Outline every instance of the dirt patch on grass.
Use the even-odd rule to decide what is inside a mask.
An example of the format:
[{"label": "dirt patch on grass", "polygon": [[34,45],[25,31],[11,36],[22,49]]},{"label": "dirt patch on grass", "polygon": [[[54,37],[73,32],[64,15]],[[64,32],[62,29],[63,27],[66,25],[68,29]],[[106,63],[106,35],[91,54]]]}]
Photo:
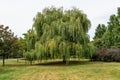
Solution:
[{"label": "dirt patch on grass", "polygon": [[74,75],[69,75],[67,79],[68,80],[81,80],[78,76]]},{"label": "dirt patch on grass", "polygon": [[[42,73],[37,73],[32,75],[27,75],[26,73],[25,75],[21,76],[21,78],[19,78],[19,80],[81,80],[80,77],[77,76],[77,75],[69,75],[67,74],[67,75],[64,75],[64,74],[62,76],[59,76],[59,74],[57,72],[42,72]],[[60,75],[61,75],[61,74]],[[68,76],[67,75],[68,75]]]},{"label": "dirt patch on grass", "polygon": [[49,72],[44,72],[40,73],[38,72],[34,74],[25,74],[20,77],[19,80],[60,80],[60,78],[56,72],[52,72],[48,71]]}]

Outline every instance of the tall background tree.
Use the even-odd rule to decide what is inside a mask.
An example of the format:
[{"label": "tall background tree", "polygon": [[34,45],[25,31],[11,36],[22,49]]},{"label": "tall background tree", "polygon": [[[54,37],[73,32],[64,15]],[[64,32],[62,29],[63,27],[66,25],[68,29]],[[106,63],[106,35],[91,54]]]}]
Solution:
[{"label": "tall background tree", "polygon": [[11,51],[11,46],[13,42],[13,40],[12,40],[14,37],[14,35],[12,31],[8,29],[10,28],[8,26],[4,27],[3,25],[0,25],[0,48],[1,54],[3,58],[3,67],[5,63],[5,57],[8,56],[8,55]]},{"label": "tall background tree", "polygon": [[21,46],[22,45],[20,41],[19,43],[19,39],[15,36],[14,37],[14,33],[10,30],[8,26],[0,25],[0,54],[3,58],[3,67],[5,64],[5,58],[14,57],[19,56],[17,55],[22,55],[22,54],[24,50],[23,48],[25,47]]},{"label": "tall background tree", "polygon": [[107,48],[120,48],[120,8],[118,8],[118,9],[117,13],[118,11],[117,15],[111,15],[108,23],[108,28],[105,34],[104,33],[102,40],[103,38],[103,44],[106,44],[104,46]]},{"label": "tall background tree", "polygon": [[106,31],[107,27],[103,24],[99,24],[96,29],[96,30],[95,34],[94,39],[101,38],[102,38],[102,37]]},{"label": "tall background tree", "polygon": [[93,37],[94,41],[94,44],[98,49],[103,48],[102,38],[107,29],[107,27],[103,24],[99,24],[96,29],[94,39]]},{"label": "tall background tree", "polygon": [[[109,21],[107,25],[107,29],[104,25],[98,25],[98,26],[95,33],[94,41],[95,45],[99,46],[97,47],[106,48],[120,48],[120,9],[119,7],[116,16],[115,14],[111,15]],[[101,29],[100,26],[103,26]]]}]

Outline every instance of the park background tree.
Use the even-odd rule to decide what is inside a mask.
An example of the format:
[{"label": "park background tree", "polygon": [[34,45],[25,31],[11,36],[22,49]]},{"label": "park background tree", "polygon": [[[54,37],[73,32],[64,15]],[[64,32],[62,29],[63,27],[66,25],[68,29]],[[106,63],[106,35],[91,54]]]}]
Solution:
[{"label": "park background tree", "polygon": [[107,27],[103,24],[99,24],[96,29],[95,31],[95,35],[93,39],[94,39],[94,42],[93,43],[98,49],[103,48],[102,38],[107,29]]},{"label": "park background tree", "polygon": [[[99,48],[120,48],[120,8],[118,8],[116,16],[115,14],[111,15],[108,23],[106,27],[104,25],[98,25],[98,26],[95,33],[94,42],[93,40],[94,45],[98,47]],[[102,28],[99,27],[101,26]]]},{"label": "park background tree", "polygon": [[17,55],[22,55],[22,54],[24,50],[24,46],[23,48],[22,44],[17,37],[18,36],[14,36],[14,33],[10,30],[8,26],[0,25],[0,54],[3,58],[3,67],[5,64],[5,58],[14,57],[19,56]]},{"label": "park background tree", "polygon": [[1,54],[3,58],[3,67],[5,63],[5,57],[8,56],[8,55],[11,51],[12,40],[10,40],[14,38],[13,37],[14,34],[11,30],[10,31],[8,26],[4,27],[3,25],[0,25],[0,45],[1,43],[0,48]]},{"label": "park background tree", "polygon": [[120,48],[120,8],[118,8],[117,15],[114,15],[114,14],[110,16],[110,18],[108,24],[108,28],[105,34],[104,33],[102,40],[103,38],[103,44],[105,44],[105,47],[108,48]]}]

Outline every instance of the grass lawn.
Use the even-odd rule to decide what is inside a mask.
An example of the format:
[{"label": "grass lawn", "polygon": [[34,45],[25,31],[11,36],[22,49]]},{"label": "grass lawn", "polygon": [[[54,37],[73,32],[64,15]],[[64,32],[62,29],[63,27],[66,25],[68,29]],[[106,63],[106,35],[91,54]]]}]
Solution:
[{"label": "grass lawn", "polygon": [[66,65],[62,63],[59,61],[49,62],[38,64],[34,63],[33,65],[25,65],[25,62],[22,60],[20,60],[18,64],[16,60],[11,60],[6,62],[6,66],[4,67],[2,66],[2,62],[0,62],[0,80],[120,80],[120,63],[110,62],[90,62],[85,60],[77,61],[71,61],[69,65]]}]

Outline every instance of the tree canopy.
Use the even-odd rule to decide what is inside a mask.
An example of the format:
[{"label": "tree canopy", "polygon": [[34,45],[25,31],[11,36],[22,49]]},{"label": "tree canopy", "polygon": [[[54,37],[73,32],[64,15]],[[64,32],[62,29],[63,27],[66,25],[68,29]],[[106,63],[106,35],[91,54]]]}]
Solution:
[{"label": "tree canopy", "polygon": [[110,16],[109,23],[108,21],[107,28],[105,28],[104,24],[102,29],[101,27],[100,29],[100,25],[98,25],[98,26],[95,33],[94,41],[96,45],[100,46],[100,44],[102,48],[120,48],[120,8],[118,8],[117,15],[114,14]]},{"label": "tree canopy", "polygon": [[[32,30],[31,30],[34,37],[35,38],[29,38],[27,42],[30,42],[29,45],[30,44],[35,45],[35,49],[33,48],[35,51],[32,50],[32,47],[31,49],[34,54],[35,59],[41,60],[44,59],[48,59],[63,58],[63,60],[64,62],[69,61],[70,57],[74,56],[75,57],[81,57],[79,56],[83,54],[81,53],[85,53],[84,49],[86,46],[89,47],[91,46],[87,46],[87,44],[89,41],[89,35],[87,33],[90,27],[91,26],[90,21],[87,17],[87,15],[83,13],[83,12],[78,9],[74,8],[73,9],[64,11],[62,8],[57,8],[59,9],[52,7],[50,8],[46,8],[42,11],[44,12],[38,12],[35,18],[34,17],[34,22]],[[35,42],[31,43],[30,41],[34,39]],[[29,35],[29,33],[27,33],[25,34]],[[27,39],[28,36],[25,38]],[[25,54],[28,55],[28,54],[29,53]],[[36,55],[37,57],[37,58],[35,57]]]},{"label": "tree canopy", "polygon": [[102,37],[106,31],[107,27],[103,24],[99,24],[96,29],[96,30],[95,34],[94,39],[101,38],[102,38]]},{"label": "tree canopy", "polygon": [[14,33],[10,30],[8,26],[0,25],[0,56],[4,57],[3,58],[3,67],[5,63],[5,58],[12,57],[20,56],[21,54],[21,57],[24,50],[23,46],[22,45],[22,44],[17,37],[18,36],[14,36]]},{"label": "tree canopy", "polygon": [[99,24],[96,29],[95,35],[93,39],[94,39],[94,44],[97,48],[101,49],[99,48],[103,48],[102,38],[107,29],[107,27],[103,24]]}]

